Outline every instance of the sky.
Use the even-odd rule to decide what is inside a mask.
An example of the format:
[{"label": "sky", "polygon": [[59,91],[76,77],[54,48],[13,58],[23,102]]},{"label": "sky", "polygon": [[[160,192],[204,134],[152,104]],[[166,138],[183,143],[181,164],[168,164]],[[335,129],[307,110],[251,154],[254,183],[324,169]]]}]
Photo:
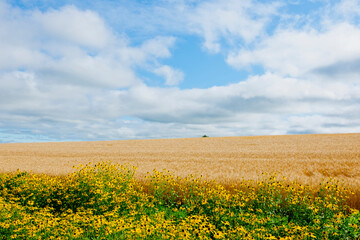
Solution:
[{"label": "sky", "polygon": [[297,134],[360,133],[360,0],[281,0],[277,1],[233,0],[91,0],[0,0],[0,143],[20,142],[79,141],[200,137],[205,134],[211,137]]}]

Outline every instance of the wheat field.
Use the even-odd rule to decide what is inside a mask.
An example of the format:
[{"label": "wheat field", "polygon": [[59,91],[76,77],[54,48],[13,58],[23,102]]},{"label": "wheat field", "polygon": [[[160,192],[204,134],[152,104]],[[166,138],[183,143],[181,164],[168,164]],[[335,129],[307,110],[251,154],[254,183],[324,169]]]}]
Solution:
[{"label": "wheat field", "polygon": [[206,179],[214,179],[221,182],[232,182],[242,178],[249,179],[255,179],[264,172],[277,172],[293,180],[299,180],[305,183],[315,183],[326,177],[335,177],[356,186],[360,186],[360,134],[312,134],[308,135],[263,136],[241,137],[220,137],[175,139],[137,140],[74,142],[36,143],[20,143],[0,144],[0,172],[14,171],[18,169],[38,173],[44,173],[54,175],[62,175],[74,171],[73,166],[90,162],[94,163],[106,160],[122,164],[128,163],[137,167],[137,177],[141,178],[149,171],[166,169],[172,171],[177,175],[182,177],[190,174],[201,175]]},{"label": "wheat field", "polygon": [[160,171],[164,169],[174,172],[177,176],[184,177],[191,174],[202,177],[207,180],[214,180],[226,185],[231,185],[242,179],[251,179],[256,180],[261,177],[261,173],[278,173],[291,181],[298,181],[305,184],[317,184],[330,177],[338,179],[348,185],[356,192],[351,205],[360,207],[360,134],[310,134],[304,135],[233,137],[221,137],[170,139],[75,142],[33,143],[18,143],[0,144],[0,172],[10,172],[20,170],[53,175],[64,175],[74,171],[73,166],[83,165],[105,161],[122,164],[128,164],[138,167],[136,177],[141,180],[155,169]]}]

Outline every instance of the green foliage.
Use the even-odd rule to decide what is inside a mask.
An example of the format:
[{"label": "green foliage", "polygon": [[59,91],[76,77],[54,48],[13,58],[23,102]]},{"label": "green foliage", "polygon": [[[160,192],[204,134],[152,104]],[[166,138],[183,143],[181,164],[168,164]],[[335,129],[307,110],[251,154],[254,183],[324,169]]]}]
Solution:
[{"label": "green foliage", "polygon": [[155,171],[144,184],[134,179],[135,168],[128,166],[114,165],[106,162],[100,164],[80,167],[79,171],[64,177],[57,177],[16,172],[0,175],[0,236],[4,239],[360,239],[360,212],[350,208],[344,203],[351,192],[332,179],[316,187],[289,182],[284,179],[279,180],[276,175],[265,175],[261,181],[242,181],[230,191],[215,182],[210,182],[191,176],[184,178],[175,177],[173,173]]}]

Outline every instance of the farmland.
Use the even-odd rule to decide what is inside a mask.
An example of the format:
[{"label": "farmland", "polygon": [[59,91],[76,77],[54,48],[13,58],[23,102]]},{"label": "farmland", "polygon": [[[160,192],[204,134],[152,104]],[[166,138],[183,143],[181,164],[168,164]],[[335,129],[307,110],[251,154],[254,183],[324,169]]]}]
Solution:
[{"label": "farmland", "polygon": [[332,134],[328,135],[305,135],[176,139],[57,143],[0,144],[0,195],[0,233],[7,239],[37,239],[42,238],[81,239],[233,239],[357,239],[360,235],[359,193],[360,179],[360,134]]},{"label": "farmland", "polygon": [[317,183],[325,177],[335,177],[355,186],[360,186],[360,134],[326,134],[320,135],[259,136],[249,137],[232,137],[171,139],[83,142],[32,143],[0,144],[0,172],[14,171],[18,169],[38,173],[44,173],[52,175],[63,175],[74,171],[73,166],[84,165],[90,162],[96,163],[104,160],[122,164],[131,164],[138,168],[136,176],[141,178],[154,169],[160,170],[165,169],[174,172],[178,176],[184,177],[190,174],[203,175],[205,179],[210,179],[225,183],[231,183],[242,178],[249,179],[255,179],[265,172],[271,173],[275,172],[280,173],[292,180],[298,180],[304,183]]}]

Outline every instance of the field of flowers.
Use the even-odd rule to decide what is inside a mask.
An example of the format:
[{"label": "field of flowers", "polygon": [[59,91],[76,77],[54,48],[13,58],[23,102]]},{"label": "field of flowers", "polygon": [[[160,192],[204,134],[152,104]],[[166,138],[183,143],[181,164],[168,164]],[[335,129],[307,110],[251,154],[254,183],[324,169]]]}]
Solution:
[{"label": "field of flowers", "polygon": [[346,200],[352,193],[333,179],[329,179],[316,187],[289,181],[274,174],[264,174],[261,181],[239,181],[236,185],[224,187],[223,185],[192,176],[181,178],[168,171],[159,172],[155,170],[143,182],[134,178],[135,168],[127,165],[116,165],[109,162],[104,162],[94,165],[80,166],[77,172],[64,176],[53,176],[23,172],[4,173],[0,175],[0,239],[360,239],[360,214],[358,210],[347,207]]}]

